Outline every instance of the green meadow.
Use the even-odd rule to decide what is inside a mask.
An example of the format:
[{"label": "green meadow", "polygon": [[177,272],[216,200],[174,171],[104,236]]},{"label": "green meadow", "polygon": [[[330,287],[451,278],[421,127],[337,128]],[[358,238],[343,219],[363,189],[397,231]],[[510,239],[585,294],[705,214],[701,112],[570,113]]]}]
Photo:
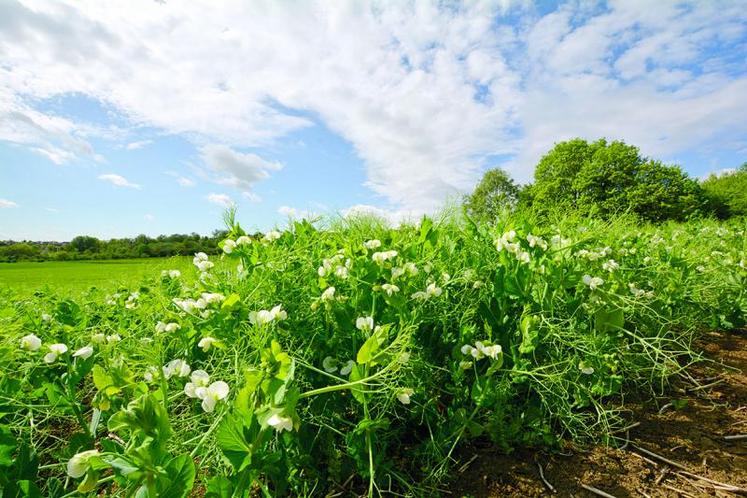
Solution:
[{"label": "green meadow", "polygon": [[104,290],[125,286],[129,287],[140,283],[144,278],[156,275],[162,270],[176,269],[183,272],[191,266],[191,257],[172,257],[170,258],[153,258],[109,260],[61,261],[6,263],[0,263],[0,291],[9,288],[17,293],[28,294],[47,288],[63,294],[78,294],[94,287]]}]

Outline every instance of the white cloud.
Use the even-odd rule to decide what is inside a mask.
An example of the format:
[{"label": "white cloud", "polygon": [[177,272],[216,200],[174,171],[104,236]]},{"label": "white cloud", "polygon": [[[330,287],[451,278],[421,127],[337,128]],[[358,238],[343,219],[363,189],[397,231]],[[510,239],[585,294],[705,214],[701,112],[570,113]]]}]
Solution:
[{"label": "white cloud", "polygon": [[238,152],[227,146],[219,144],[204,145],[200,150],[201,158],[209,166],[212,181],[219,184],[236,188],[244,192],[251,192],[253,184],[270,176],[270,171],[277,171],[283,167],[280,163],[268,161],[255,154]]},{"label": "white cloud", "polygon": [[235,204],[233,201],[227,194],[210,193],[206,198],[209,202],[225,207],[229,207]]},{"label": "white cloud", "polygon": [[140,189],[141,187],[139,184],[132,183],[122,176],[115,174],[110,173],[108,174],[103,174],[98,176],[99,180],[105,181],[119,187],[124,187],[136,189]]},{"label": "white cloud", "polygon": [[105,102],[133,124],[184,136],[197,146],[213,181],[247,192],[281,166],[255,153],[239,152],[258,147],[271,150],[283,137],[319,121],[350,142],[366,165],[367,185],[395,209],[417,212],[431,209],[472,186],[491,158],[515,156],[510,171],[520,180],[528,179],[539,156],[557,141],[574,136],[622,138],[641,147],[643,154],[667,156],[700,147],[727,147],[747,135],[743,117],[747,112],[747,82],[743,54],[747,12],[741,2],[679,2],[613,1],[603,7],[588,2],[571,2],[542,17],[528,3],[488,2],[448,8],[436,3],[299,3],[226,1],[217,9],[210,2],[162,3],[145,0],[124,3],[95,1],[62,3],[31,1],[0,4],[0,109],[20,110],[20,116],[0,120],[0,139],[31,148],[59,163],[90,153],[76,122],[34,111],[29,101],[75,92]]},{"label": "white cloud", "polygon": [[137,141],[131,142],[126,145],[126,149],[129,150],[135,150],[140,149],[154,142],[151,140],[140,140],[142,141]]},{"label": "white cloud", "polygon": [[311,219],[315,218],[319,216],[319,214],[313,211],[309,210],[300,209],[288,206],[280,206],[277,211],[279,214],[288,218],[297,219]]},{"label": "white cloud", "polygon": [[184,177],[177,177],[177,182],[180,186],[185,187],[192,187],[196,184],[194,180]]},{"label": "white cloud", "polygon": [[16,202],[5,199],[0,198],[0,208],[15,208],[19,206]]},{"label": "white cloud", "polygon": [[145,214],[144,216],[144,220],[150,222],[155,220],[155,216],[151,214]]},{"label": "white cloud", "polygon": [[56,208],[46,207],[45,210],[51,213],[59,213],[60,211],[60,210]]}]

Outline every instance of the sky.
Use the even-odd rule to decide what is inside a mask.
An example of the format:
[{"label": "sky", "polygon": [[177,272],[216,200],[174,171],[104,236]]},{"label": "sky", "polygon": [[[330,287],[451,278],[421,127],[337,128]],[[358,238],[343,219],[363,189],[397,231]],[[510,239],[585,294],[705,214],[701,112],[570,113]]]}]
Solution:
[{"label": "sky", "polygon": [[475,2],[204,1],[0,0],[0,239],[67,240],[82,233],[104,238],[171,233],[209,233],[220,226],[225,206],[236,204],[241,225],[262,231],[296,217],[371,211],[395,220],[434,212],[472,189],[486,169],[500,166],[521,183],[529,182],[538,159],[556,143],[573,137],[620,139],[640,147],[641,154],[681,166],[695,178],[747,162],[747,10],[744,1],[671,1]]}]

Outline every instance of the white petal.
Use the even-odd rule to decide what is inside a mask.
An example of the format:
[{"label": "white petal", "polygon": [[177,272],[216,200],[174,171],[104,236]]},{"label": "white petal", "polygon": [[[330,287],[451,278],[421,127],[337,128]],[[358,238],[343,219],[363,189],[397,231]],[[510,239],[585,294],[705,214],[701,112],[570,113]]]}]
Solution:
[{"label": "white petal", "polygon": [[208,391],[209,395],[218,399],[223,399],[227,397],[230,391],[230,389],[227,383],[223,381],[217,381],[208,386]]}]

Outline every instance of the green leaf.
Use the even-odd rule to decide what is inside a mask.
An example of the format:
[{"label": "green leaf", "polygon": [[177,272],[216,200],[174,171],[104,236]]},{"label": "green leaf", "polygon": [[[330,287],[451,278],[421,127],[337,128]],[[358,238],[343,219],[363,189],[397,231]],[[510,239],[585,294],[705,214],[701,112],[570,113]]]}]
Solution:
[{"label": "green leaf", "polygon": [[594,316],[594,327],[599,332],[608,332],[618,330],[624,326],[625,321],[622,309],[618,308],[612,311],[604,310],[598,310]]},{"label": "green leaf", "polygon": [[[352,382],[360,380],[364,378],[365,370],[364,365],[355,365],[352,369],[350,374],[349,379]],[[362,404],[365,402],[364,389],[361,385],[357,385],[350,388],[353,396],[356,400]]]},{"label": "green leaf", "polygon": [[233,293],[226,298],[222,303],[221,308],[226,310],[230,310],[234,309],[237,305],[241,303],[240,295]]},{"label": "green leaf", "polygon": [[233,494],[233,485],[229,479],[223,476],[216,476],[208,481],[205,497],[208,498],[231,498]]},{"label": "green leaf", "polygon": [[10,466],[13,464],[13,460],[12,456],[16,448],[16,439],[8,427],[3,424],[0,428],[0,466]]},{"label": "green leaf", "polygon": [[240,472],[252,463],[252,445],[247,439],[245,433],[245,426],[242,420],[238,417],[234,415],[228,415],[222,421],[216,432],[216,443],[236,472]]},{"label": "green leaf", "polygon": [[159,495],[166,497],[183,498],[187,496],[192,489],[196,473],[194,462],[188,454],[182,454],[171,459],[165,466],[165,471],[168,476],[169,484],[160,491]]}]

